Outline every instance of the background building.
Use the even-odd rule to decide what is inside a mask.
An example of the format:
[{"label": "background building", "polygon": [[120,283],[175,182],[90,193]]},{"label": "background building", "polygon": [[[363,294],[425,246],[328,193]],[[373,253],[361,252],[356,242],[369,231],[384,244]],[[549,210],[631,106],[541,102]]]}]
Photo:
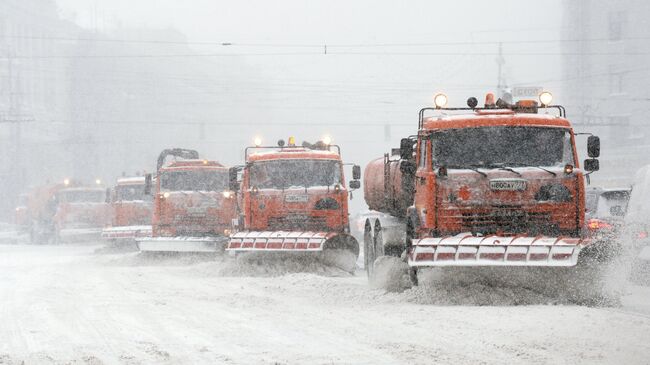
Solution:
[{"label": "background building", "polygon": [[602,144],[601,172],[594,174],[594,182],[603,185],[629,185],[633,175],[638,168],[650,162],[650,89],[648,85],[650,78],[650,24],[650,3],[639,0],[625,0],[613,2],[606,2],[591,0],[574,0],[565,2],[563,31],[564,75],[562,82],[564,94],[563,101],[570,113],[569,117],[578,124],[577,130],[601,135]]}]

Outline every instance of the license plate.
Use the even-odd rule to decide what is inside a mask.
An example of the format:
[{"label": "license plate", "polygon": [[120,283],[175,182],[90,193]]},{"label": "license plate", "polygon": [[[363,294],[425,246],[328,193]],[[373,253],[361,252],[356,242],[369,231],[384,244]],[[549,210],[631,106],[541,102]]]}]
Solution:
[{"label": "license plate", "polygon": [[285,202],[292,203],[303,203],[308,201],[308,196],[306,195],[286,195],[285,198]]},{"label": "license plate", "polygon": [[492,190],[503,191],[522,191],[526,189],[526,180],[520,179],[495,179],[490,181],[490,187]]}]

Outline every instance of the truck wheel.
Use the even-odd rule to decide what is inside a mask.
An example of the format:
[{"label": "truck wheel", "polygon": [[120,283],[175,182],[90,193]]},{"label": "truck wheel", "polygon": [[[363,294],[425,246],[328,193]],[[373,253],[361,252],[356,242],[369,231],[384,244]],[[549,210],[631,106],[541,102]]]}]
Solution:
[{"label": "truck wheel", "polygon": [[418,286],[418,282],[417,269],[412,267],[410,268],[409,269],[409,277],[410,281],[413,286]]},{"label": "truck wheel", "polygon": [[375,258],[380,257],[385,255],[384,248],[384,243],[382,229],[381,224],[379,220],[375,220],[374,235],[374,240],[373,238],[374,248]]},{"label": "truck wheel", "polygon": [[[405,249],[403,255],[404,262],[408,262],[408,255],[412,245],[412,241],[415,235],[415,228],[412,221],[409,219],[407,222],[405,242]],[[409,277],[410,281],[413,286],[418,286],[417,268],[413,267],[409,267]]]},{"label": "truck wheel", "polygon": [[374,241],[372,231],[372,226],[370,220],[366,220],[364,231],[364,267],[366,271],[367,275],[369,279],[372,277],[372,273],[374,262],[376,258],[374,247]]}]

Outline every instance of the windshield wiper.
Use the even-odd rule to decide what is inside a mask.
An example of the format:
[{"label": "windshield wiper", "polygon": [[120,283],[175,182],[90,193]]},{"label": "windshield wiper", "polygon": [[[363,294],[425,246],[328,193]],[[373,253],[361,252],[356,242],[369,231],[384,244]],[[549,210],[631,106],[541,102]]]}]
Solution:
[{"label": "windshield wiper", "polygon": [[448,165],[447,168],[458,169],[468,169],[478,173],[479,174],[487,178],[487,174],[478,170],[479,169],[473,166],[474,165],[470,166],[450,165]]},{"label": "windshield wiper", "polygon": [[544,171],[547,172],[555,177],[556,175],[557,177],[557,173],[554,172],[540,166],[527,164],[519,163],[504,163],[507,165],[512,165],[520,167],[531,167],[539,169]]},{"label": "windshield wiper", "polygon": [[478,165],[480,164],[474,165],[474,166],[486,168],[495,168],[515,173],[516,174],[521,177],[523,175],[522,174],[515,170],[511,168],[504,166],[507,164],[505,163],[487,163],[489,164],[484,164]]}]

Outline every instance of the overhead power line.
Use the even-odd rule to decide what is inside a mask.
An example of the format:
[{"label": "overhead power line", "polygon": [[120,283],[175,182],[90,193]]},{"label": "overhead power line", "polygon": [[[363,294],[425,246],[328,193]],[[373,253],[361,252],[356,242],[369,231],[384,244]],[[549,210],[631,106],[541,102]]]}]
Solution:
[{"label": "overhead power line", "polygon": [[[257,57],[284,56],[318,56],[325,55],[321,52],[274,52],[272,53],[198,53],[176,54],[141,54],[119,55],[19,55],[13,56],[13,59],[129,59],[148,58],[152,59],[157,58],[199,58],[222,57],[249,57],[253,56]],[[498,56],[499,52],[385,52],[334,52],[330,50],[326,56]],[[650,55],[650,52],[559,52],[503,52],[503,55],[510,56],[531,56],[535,57],[542,56],[643,56]],[[6,60],[9,57],[0,57],[0,59]]]},{"label": "overhead power line", "polygon": [[[5,38],[62,41],[112,43],[120,43],[178,45],[195,45],[237,47],[284,48],[314,48],[322,50],[325,45],[329,48],[371,48],[394,47],[417,47],[440,46],[484,45],[513,44],[539,44],[595,42],[611,42],[610,38],[566,39],[543,39],[521,40],[501,40],[479,41],[475,40],[463,41],[417,42],[408,41],[400,42],[374,43],[301,43],[279,42],[266,43],[262,42],[239,42],[210,40],[206,41],[182,40],[147,40],[120,38],[88,37],[34,36],[5,35]],[[650,40],[650,36],[639,36],[637,37],[628,37],[620,39],[622,41],[645,40]]]}]

